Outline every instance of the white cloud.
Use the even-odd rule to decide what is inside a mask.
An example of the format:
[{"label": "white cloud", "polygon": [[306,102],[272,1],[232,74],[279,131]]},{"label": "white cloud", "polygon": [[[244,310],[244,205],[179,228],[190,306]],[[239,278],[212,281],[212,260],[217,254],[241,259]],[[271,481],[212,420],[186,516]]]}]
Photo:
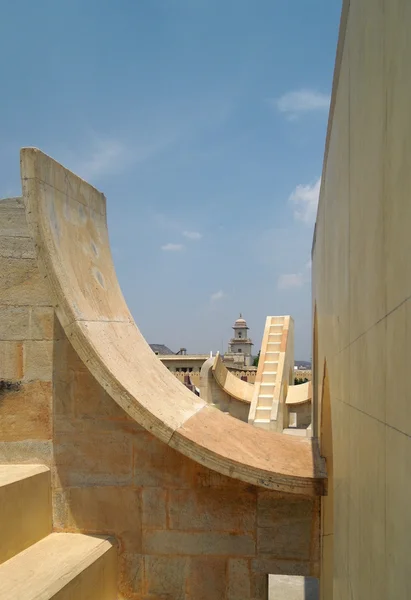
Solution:
[{"label": "white cloud", "polygon": [[305,279],[302,273],[294,273],[290,274],[283,274],[279,276],[277,284],[278,289],[298,288],[303,286],[305,282]]},{"label": "white cloud", "polygon": [[316,216],[320,190],[321,184],[321,178],[320,178],[312,184],[302,185],[297,185],[297,186],[289,197],[289,201],[293,206],[294,218],[307,224],[314,223]]},{"label": "white cloud", "polygon": [[72,170],[86,180],[95,181],[101,177],[120,173],[134,165],[142,163],[156,156],[175,142],[175,136],[166,134],[155,136],[140,135],[140,143],[130,143],[125,140],[109,137],[92,132],[82,143],[83,151],[75,155],[71,151],[65,160]]},{"label": "white cloud", "polygon": [[164,251],[169,251],[174,252],[183,250],[184,247],[183,244],[169,243],[168,243],[160,247]]},{"label": "white cloud", "polygon": [[305,267],[307,270],[311,270],[312,268],[312,259],[310,258],[307,262],[305,266]]},{"label": "white cloud", "polygon": [[330,95],[307,89],[302,89],[297,91],[289,92],[276,99],[274,102],[278,111],[293,119],[297,118],[299,114],[315,111],[328,111],[330,104]]},{"label": "white cloud", "polygon": [[183,236],[191,240],[198,240],[202,238],[203,237],[201,233],[196,231],[183,231]]},{"label": "white cloud", "polygon": [[210,298],[211,302],[216,302],[224,298],[226,294],[221,290],[218,291],[212,294]]},{"label": "white cloud", "polygon": [[94,179],[106,174],[110,174],[118,170],[122,163],[127,162],[127,150],[124,144],[117,140],[111,139],[95,139],[89,157],[78,163],[73,170],[78,171],[81,176],[85,179]]}]

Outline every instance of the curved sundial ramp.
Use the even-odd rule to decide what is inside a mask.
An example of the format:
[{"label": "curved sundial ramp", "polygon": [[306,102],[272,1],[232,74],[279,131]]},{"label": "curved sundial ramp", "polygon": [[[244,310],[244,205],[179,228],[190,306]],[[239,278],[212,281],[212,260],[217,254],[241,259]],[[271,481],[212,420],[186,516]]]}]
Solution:
[{"label": "curved sundial ramp", "polygon": [[242,402],[250,404],[254,393],[254,385],[245,381],[243,381],[231,373],[224,364],[219,353],[217,353],[212,369],[213,374],[216,381],[220,388],[230,396]]},{"label": "curved sundial ramp", "polygon": [[292,385],[288,387],[288,391],[286,399],[286,405],[295,405],[307,403],[312,401],[312,385],[311,380],[302,384],[296,385]]},{"label": "curved sundial ramp", "polygon": [[[21,175],[28,223],[37,248],[40,268],[49,283],[57,315],[75,350],[98,382],[129,415],[158,438],[192,459],[218,472],[259,486],[298,494],[317,495],[324,492],[325,468],[315,443],[259,430],[221,413],[190,392],[156,358],[136,326],[126,304],[117,280],[111,255],[106,220],[106,203],[104,195],[37,149],[26,148],[21,150]],[[142,284],[141,294],[148,293]]]}]

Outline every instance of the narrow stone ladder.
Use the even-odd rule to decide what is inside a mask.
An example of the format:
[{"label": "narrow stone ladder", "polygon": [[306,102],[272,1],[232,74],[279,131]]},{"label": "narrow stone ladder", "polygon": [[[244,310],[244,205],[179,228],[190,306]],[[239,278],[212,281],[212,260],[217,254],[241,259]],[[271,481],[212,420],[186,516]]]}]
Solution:
[{"label": "narrow stone ladder", "polygon": [[115,546],[108,537],[85,535],[78,533],[52,533],[52,513],[50,469],[41,465],[0,465],[0,600],[48,600],[53,598],[60,600],[115,600],[117,593],[117,554]]},{"label": "narrow stone ladder", "polygon": [[265,336],[264,345],[261,349],[262,365],[258,367],[261,374],[260,381],[255,384],[255,391],[251,406],[249,422],[256,427],[268,430],[271,428],[271,418],[274,401],[275,388],[278,378],[280,351],[285,317],[268,317],[269,320],[268,326],[267,336]]}]

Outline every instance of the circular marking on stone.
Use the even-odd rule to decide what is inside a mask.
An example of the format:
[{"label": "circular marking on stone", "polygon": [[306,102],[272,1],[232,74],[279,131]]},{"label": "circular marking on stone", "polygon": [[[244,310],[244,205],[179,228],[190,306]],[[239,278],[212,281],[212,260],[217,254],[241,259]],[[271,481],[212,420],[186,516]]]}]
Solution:
[{"label": "circular marking on stone", "polygon": [[99,254],[98,249],[95,243],[92,241],[91,243],[91,247],[93,252],[96,257],[98,257]]},{"label": "circular marking on stone", "polygon": [[94,276],[103,289],[105,289],[105,285],[104,278],[102,274],[97,268],[93,268],[93,272]]}]

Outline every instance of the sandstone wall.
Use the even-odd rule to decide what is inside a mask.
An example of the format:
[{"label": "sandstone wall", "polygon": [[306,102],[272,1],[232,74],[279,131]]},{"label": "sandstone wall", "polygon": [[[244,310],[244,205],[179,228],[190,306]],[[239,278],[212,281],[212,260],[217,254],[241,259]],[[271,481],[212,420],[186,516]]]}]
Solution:
[{"label": "sandstone wall", "polygon": [[409,474],[411,459],[411,423],[409,371],[411,348],[411,238],[410,233],[411,211],[410,191],[411,187],[411,76],[411,3],[407,0],[358,0],[344,2],[326,151],[313,252],[314,392],[317,407],[315,429],[321,436],[322,453],[326,456],[329,478],[329,497],[323,501],[322,597],[327,600],[399,599],[411,597],[409,540],[411,532],[411,480]]},{"label": "sandstone wall", "polygon": [[54,329],[54,310],[50,302],[47,286],[39,273],[34,246],[27,229],[24,205],[21,198],[0,201],[0,462],[18,462],[32,456],[34,461],[51,465],[52,415],[52,360]]},{"label": "sandstone wall", "polygon": [[42,463],[51,467],[53,492],[53,528],[58,531],[75,531],[113,535],[117,539],[120,559],[119,597],[137,600],[261,600],[267,598],[267,573],[318,575],[318,547],[319,503],[317,498],[271,492],[221,475],[187,458],[160,441],[130,418],[99,385],[76,354],[55,316],[49,300],[47,285],[37,270],[34,246],[28,236],[21,200],[0,202],[0,342],[1,346],[0,379],[0,463]]}]

